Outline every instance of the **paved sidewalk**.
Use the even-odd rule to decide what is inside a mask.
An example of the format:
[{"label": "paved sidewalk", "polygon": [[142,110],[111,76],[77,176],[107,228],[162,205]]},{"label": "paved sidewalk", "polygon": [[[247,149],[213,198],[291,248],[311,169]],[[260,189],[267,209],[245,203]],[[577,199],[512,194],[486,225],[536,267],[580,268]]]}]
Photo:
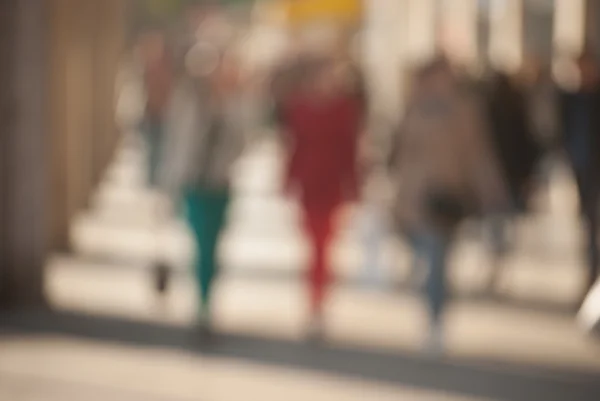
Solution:
[{"label": "paved sidewalk", "polygon": [[[145,330],[145,341],[133,342],[82,341],[71,338],[44,335],[12,337],[3,335],[0,339],[0,399],[31,401],[36,400],[99,400],[103,397],[119,400],[229,400],[262,398],[267,401],[280,399],[299,400],[311,399],[320,400],[386,400],[397,399],[466,401],[470,400],[535,401],[596,401],[600,385],[596,375],[476,363],[465,360],[431,360],[388,353],[376,353],[341,347],[321,347],[270,340],[266,341],[246,337],[224,336],[211,344],[163,349],[156,341],[159,336],[176,336],[177,330],[106,320],[102,323],[133,339]],[[60,319],[74,328],[68,317]],[[86,322],[96,324],[102,319]]]},{"label": "paved sidewalk", "polygon": [[387,384],[374,381],[343,377],[338,375],[267,366],[212,357],[193,356],[171,351],[143,349],[54,338],[32,339],[0,339],[0,399],[10,401],[180,401],[230,401],[260,399],[266,401],[287,400],[291,401],[320,400],[360,401],[367,400],[379,401],[404,400],[427,401],[491,401],[500,399],[492,397],[468,396],[398,384]]},{"label": "paved sidewalk", "polygon": [[[448,352],[451,357],[518,364],[533,365],[600,372],[600,343],[586,336],[579,328],[571,315],[507,305],[487,300],[458,300],[451,305],[446,323]],[[196,296],[193,282],[186,276],[177,276],[165,300],[159,300],[152,291],[150,277],[144,269],[111,269],[101,265],[82,268],[83,261],[73,261],[72,267],[64,260],[57,260],[50,267],[47,291],[55,306],[63,309],[104,316],[115,316],[142,322],[153,322],[186,328],[194,321]],[[384,292],[353,286],[339,285],[333,289],[327,309],[327,337],[334,344],[373,350],[420,354],[426,327],[426,312],[420,298],[409,293]],[[255,280],[246,276],[226,275],[219,280],[215,294],[215,323],[220,332],[239,335],[252,335],[261,338],[299,342],[304,340],[307,319],[304,287],[302,281],[293,277],[275,281]]]}]

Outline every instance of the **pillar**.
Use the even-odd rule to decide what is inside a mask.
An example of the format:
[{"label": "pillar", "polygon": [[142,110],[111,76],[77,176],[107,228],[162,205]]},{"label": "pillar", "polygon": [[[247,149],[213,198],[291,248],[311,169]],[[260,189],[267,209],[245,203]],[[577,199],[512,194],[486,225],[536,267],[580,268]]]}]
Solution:
[{"label": "pillar", "polygon": [[516,72],[522,65],[524,56],[523,23],[523,0],[491,0],[489,11],[490,28],[489,57],[490,63],[493,68],[509,72]]},{"label": "pillar", "polygon": [[54,141],[52,142],[54,199],[51,226],[54,249],[69,250],[69,223],[79,210],[85,207],[94,188],[98,183],[107,165],[116,143],[117,133],[114,122],[115,82],[124,36],[124,2],[119,0],[50,0],[51,56],[50,84],[52,89],[51,120]]},{"label": "pillar", "polygon": [[374,116],[392,121],[398,119],[402,105],[402,68],[401,61],[403,45],[406,40],[405,24],[404,22],[407,0],[371,0],[366,3],[365,22],[362,45],[363,63],[365,67],[366,79],[368,83],[371,112]]},{"label": "pillar", "polygon": [[93,147],[92,182],[93,186],[98,184],[112,156],[118,137],[118,133],[115,121],[115,83],[121,58],[122,50],[125,38],[125,3],[121,0],[105,0],[101,2],[95,1],[93,5],[94,11],[92,24],[93,28],[92,49],[92,96],[92,117],[93,121],[92,140]]},{"label": "pillar", "polygon": [[554,32],[553,37],[555,54],[559,56],[563,54],[567,54],[571,55],[580,53],[584,48],[586,25],[586,0],[555,0],[554,19]]},{"label": "pillar", "polygon": [[478,22],[479,17],[478,0],[441,0],[439,10],[440,32],[440,37],[441,45],[454,62],[470,70],[476,71],[479,67],[478,38],[479,29]]},{"label": "pillar", "polygon": [[36,2],[25,0],[3,0],[0,4],[0,51],[2,59],[0,75],[1,138],[0,151],[0,306],[4,308],[14,306],[38,306],[44,304],[43,283],[43,274],[48,242],[47,222],[50,202],[48,145],[50,141],[47,120],[47,82],[46,78],[47,64],[47,2]]},{"label": "pillar", "polygon": [[51,34],[50,51],[51,63],[49,77],[52,94],[51,113],[50,117],[53,140],[52,146],[53,162],[53,180],[55,187],[52,219],[53,247],[65,250],[69,249],[69,223],[75,213],[83,207],[92,188],[92,171],[93,155],[92,132],[94,125],[92,120],[93,88],[92,68],[93,64],[92,22],[94,13],[92,0],[51,0],[49,21]]},{"label": "pillar", "polygon": [[437,48],[437,0],[407,0],[408,2],[406,9],[407,17],[406,22],[407,32],[406,51],[408,59],[414,64],[419,64],[435,55]]}]

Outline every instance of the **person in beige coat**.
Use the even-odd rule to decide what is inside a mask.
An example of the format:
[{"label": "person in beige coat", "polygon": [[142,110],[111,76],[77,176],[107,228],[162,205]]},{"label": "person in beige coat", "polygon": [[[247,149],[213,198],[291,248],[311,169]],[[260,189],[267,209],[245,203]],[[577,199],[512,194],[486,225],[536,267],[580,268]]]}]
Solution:
[{"label": "person in beige coat", "polygon": [[453,235],[461,221],[470,215],[500,212],[507,206],[507,194],[503,179],[495,161],[486,130],[486,125],[475,98],[462,87],[445,60],[439,58],[423,68],[418,72],[405,117],[396,140],[393,165],[398,185],[393,210],[399,228],[407,237],[415,252],[427,262],[429,268],[426,289],[430,312],[431,328],[428,346],[433,351],[441,350],[442,341],[441,322],[447,295],[445,271],[446,260]]}]

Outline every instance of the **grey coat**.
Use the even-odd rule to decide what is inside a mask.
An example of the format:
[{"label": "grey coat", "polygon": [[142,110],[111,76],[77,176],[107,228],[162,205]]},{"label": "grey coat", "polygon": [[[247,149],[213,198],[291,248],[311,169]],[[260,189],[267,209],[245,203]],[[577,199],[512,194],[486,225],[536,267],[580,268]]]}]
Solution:
[{"label": "grey coat", "polygon": [[[186,188],[201,187],[220,190],[229,188],[231,178],[232,168],[244,149],[250,124],[249,108],[243,95],[236,95],[225,101],[218,109],[210,105],[208,92],[203,91],[193,82],[184,79],[175,90],[170,103],[166,126],[165,142],[159,170],[159,187],[171,197],[177,199]],[[207,141],[210,125],[218,112],[223,123],[211,145]]]},{"label": "grey coat", "polygon": [[396,219],[400,225],[410,230],[430,227],[435,223],[428,209],[428,198],[432,190],[443,189],[463,199],[472,201],[480,212],[494,212],[507,206],[506,188],[486,134],[486,125],[479,110],[473,99],[456,90],[446,102],[451,105],[448,112],[428,114],[421,106],[428,98],[415,99],[410,106],[405,119],[398,143],[397,163],[398,182],[396,201],[394,206]]}]

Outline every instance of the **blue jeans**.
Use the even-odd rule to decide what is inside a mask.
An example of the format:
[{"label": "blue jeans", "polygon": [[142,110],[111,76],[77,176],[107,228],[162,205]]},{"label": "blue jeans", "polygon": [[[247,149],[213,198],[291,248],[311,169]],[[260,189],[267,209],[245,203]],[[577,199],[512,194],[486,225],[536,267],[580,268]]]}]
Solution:
[{"label": "blue jeans", "polygon": [[508,237],[508,230],[511,222],[508,216],[494,216],[489,220],[488,231],[489,239],[491,247],[491,250],[495,257],[500,258],[504,257],[510,251],[510,245]]},{"label": "blue jeans", "polygon": [[148,150],[147,169],[148,184],[152,187],[157,186],[158,176],[158,171],[163,140],[164,130],[163,122],[159,119],[155,118],[146,117],[142,124],[142,133]]},{"label": "blue jeans", "polygon": [[426,261],[428,272],[425,288],[425,292],[428,302],[431,322],[435,324],[439,322],[444,311],[447,300],[447,293],[446,270],[447,258],[450,242],[450,238],[442,234],[426,231],[421,231],[409,234],[409,239],[412,246],[419,259]]}]

